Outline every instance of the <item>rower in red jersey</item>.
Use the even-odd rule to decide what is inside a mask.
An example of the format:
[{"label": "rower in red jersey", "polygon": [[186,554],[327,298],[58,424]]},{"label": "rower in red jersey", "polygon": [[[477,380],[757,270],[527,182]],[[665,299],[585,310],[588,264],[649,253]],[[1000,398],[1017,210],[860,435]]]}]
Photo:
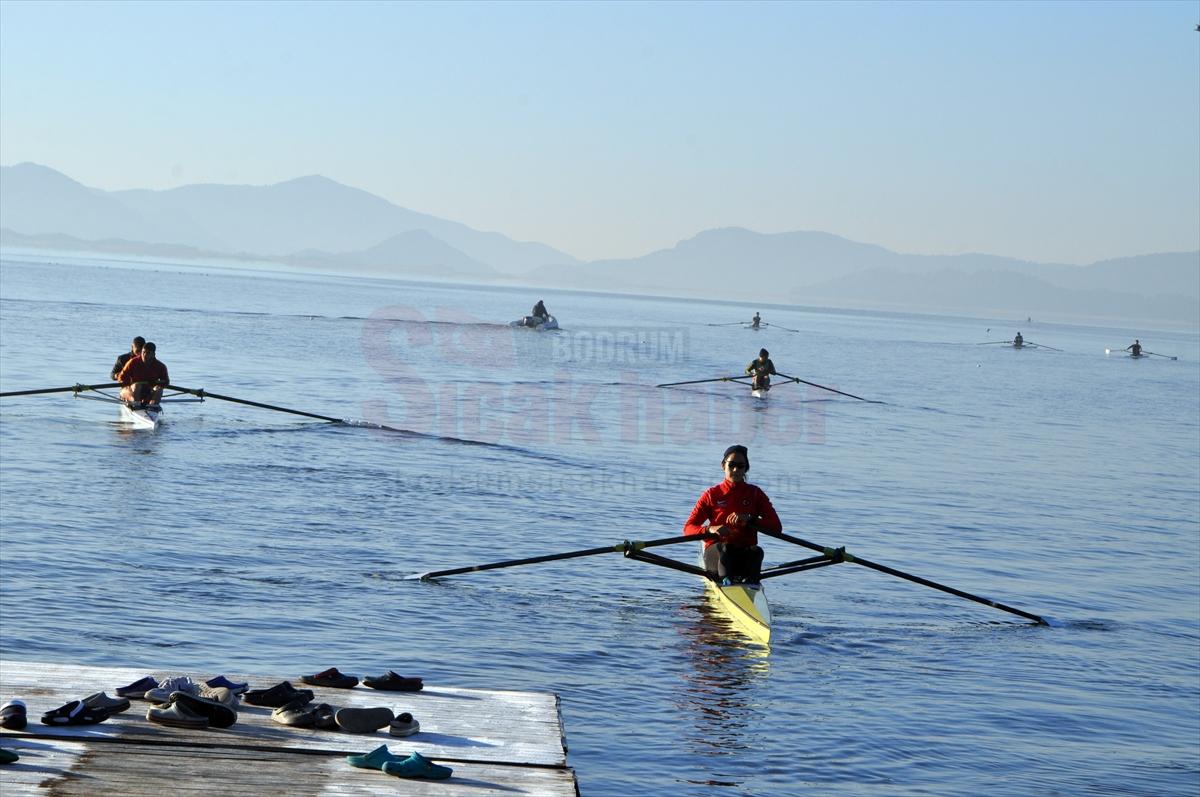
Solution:
[{"label": "rower in red jersey", "polygon": [[757,529],[779,532],[783,530],[781,522],[764,490],[745,481],[749,466],[747,447],[735,444],[725,450],[721,463],[726,477],[723,482],[707,489],[699,498],[684,526],[685,535],[717,534],[719,538],[704,540],[704,566],[710,577],[722,583],[758,583],[764,553],[757,543]]},{"label": "rower in red jersey", "polygon": [[168,370],[164,363],[156,358],[156,345],[152,342],[146,342],[142,348],[141,357],[131,357],[118,375],[117,380],[123,387],[120,392],[121,398],[132,405],[156,406],[160,404],[163,388],[169,381]]}]

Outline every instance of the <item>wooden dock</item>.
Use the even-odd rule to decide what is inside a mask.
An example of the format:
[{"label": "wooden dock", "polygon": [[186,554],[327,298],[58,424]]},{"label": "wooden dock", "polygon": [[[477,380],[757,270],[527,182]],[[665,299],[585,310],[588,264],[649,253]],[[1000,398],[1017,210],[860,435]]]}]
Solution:
[{"label": "wooden dock", "polygon": [[[252,688],[267,688],[283,680],[314,691],[316,701],[339,707],[387,706],[397,713],[408,711],[420,722],[421,732],[409,737],[392,737],[386,728],[371,734],[289,727],[272,722],[270,708],[242,704],[235,725],[225,729],[188,730],[149,723],[144,714],[151,703],[134,699],[130,709],[94,726],[48,726],[40,723],[42,713],[101,690],[114,697],[116,688],[150,674],[157,679],[186,674],[199,683],[218,674],[138,670],[0,660],[0,702],[19,697],[28,707],[29,724],[23,732],[0,729],[0,746],[22,756],[15,764],[0,765],[0,795],[40,794],[58,797],[120,795],[131,797],[205,794],[302,797],[363,795],[536,795],[548,797],[578,797],[575,773],[567,766],[565,741],[557,696],[546,693],[455,688],[429,684],[420,692],[382,692],[361,687],[345,690],[301,685],[296,673],[280,676],[248,676],[226,672],[233,681],[249,681]],[[345,755],[364,753],[384,744],[395,754],[417,753],[454,769],[451,779],[439,781],[404,779],[347,765]]]}]

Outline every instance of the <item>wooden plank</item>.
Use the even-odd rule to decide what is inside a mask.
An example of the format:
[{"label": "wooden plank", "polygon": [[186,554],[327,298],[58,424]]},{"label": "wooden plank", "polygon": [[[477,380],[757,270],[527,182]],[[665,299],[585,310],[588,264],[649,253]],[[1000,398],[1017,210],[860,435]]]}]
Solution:
[{"label": "wooden plank", "polygon": [[385,730],[364,734],[287,727],[271,721],[271,709],[243,704],[236,724],[227,729],[188,730],[149,724],[144,713],[149,704],[135,700],[130,710],[94,726],[56,727],[40,725],[40,714],[93,692],[106,691],[112,697],[116,688],[150,674],[158,679],[183,673],[200,682],[216,674],[186,673],[0,660],[0,695],[23,698],[29,707],[30,723],[27,733],[66,739],[81,739],[164,742],[223,747],[286,749],[340,755],[365,751],[382,743],[403,744],[403,748],[439,760],[566,767],[566,749],[557,697],[548,693],[458,688],[427,684],[423,691],[414,693],[381,692],[360,687],[348,690],[301,686],[294,676],[247,676],[227,674],[233,680],[249,680],[253,689],[266,687],[287,679],[299,688],[313,688],[316,702],[355,707],[389,706],[394,712],[409,711],[421,723],[421,732],[413,737],[393,738]]},{"label": "wooden plank", "polygon": [[126,797],[153,797],[221,794],[226,797],[379,797],[398,794],[437,797],[467,794],[480,797],[531,795],[546,797],[571,797],[578,792],[570,769],[506,766],[490,764],[453,764],[453,776],[444,782],[396,778],[376,770],[357,769],[348,765],[343,758],[281,750],[274,753],[225,747],[171,746],[136,742],[31,738],[13,735],[3,738],[4,747],[16,750],[22,758],[15,764],[0,766],[0,792],[6,797],[34,794],[62,797],[96,797],[100,795],[122,795]]}]

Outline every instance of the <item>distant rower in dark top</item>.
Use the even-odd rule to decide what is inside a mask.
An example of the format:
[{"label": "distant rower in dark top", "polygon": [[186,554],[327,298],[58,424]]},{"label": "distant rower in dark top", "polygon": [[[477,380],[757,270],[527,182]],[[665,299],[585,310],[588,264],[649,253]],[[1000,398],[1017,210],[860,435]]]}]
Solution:
[{"label": "distant rower in dark top", "polygon": [[1018,332],[1015,337],[1013,342],[1013,346],[1019,348],[1024,345],[1024,340],[1022,334]]},{"label": "distant rower in dark top", "polygon": [[760,328],[761,321],[760,314],[756,311],[751,323],[751,328],[756,329]]},{"label": "distant rower in dark top", "polygon": [[140,357],[145,341],[144,337],[138,336],[133,339],[131,346],[130,351],[119,355],[110,373],[110,377],[113,381],[117,381],[119,374],[129,360],[135,357]]},{"label": "distant rower in dark top", "polygon": [[711,577],[724,583],[759,583],[763,552],[757,544],[757,529],[776,532],[782,531],[782,524],[767,495],[758,487],[747,482],[746,477],[749,467],[747,447],[735,444],[725,450],[721,461],[725,477],[723,482],[708,489],[700,496],[684,526],[685,535],[712,533],[719,535],[716,540],[704,540],[704,567]]},{"label": "distant rower in dark top", "polygon": [[770,376],[776,373],[775,367],[769,357],[769,352],[765,349],[761,349],[757,358],[746,367],[745,373],[753,375],[752,390],[765,390],[770,388]]},{"label": "distant rower in dark top", "polygon": [[1137,357],[1141,356],[1142,347],[1139,339],[1135,339],[1135,342],[1129,346],[1124,349],[1131,352],[1132,356]]},{"label": "distant rower in dark top", "polygon": [[146,342],[143,347],[141,357],[131,357],[118,375],[117,380],[123,386],[120,392],[121,398],[128,403],[153,406],[160,404],[163,388],[170,381],[166,365],[156,358],[156,345],[152,342]]}]

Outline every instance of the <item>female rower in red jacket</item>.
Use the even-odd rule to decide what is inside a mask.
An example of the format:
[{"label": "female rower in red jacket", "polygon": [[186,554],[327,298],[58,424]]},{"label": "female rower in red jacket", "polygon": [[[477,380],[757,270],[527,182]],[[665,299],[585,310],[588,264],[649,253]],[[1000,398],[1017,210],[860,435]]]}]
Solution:
[{"label": "female rower in red jacket", "polygon": [[760,488],[747,482],[746,475],[749,468],[748,451],[745,446],[735,445],[725,450],[721,463],[726,477],[723,482],[707,489],[700,497],[684,525],[684,534],[699,535],[707,532],[719,535],[717,539],[705,539],[704,566],[712,578],[725,583],[758,583],[764,551],[757,544],[757,529],[782,532],[782,524],[768,497]]}]

